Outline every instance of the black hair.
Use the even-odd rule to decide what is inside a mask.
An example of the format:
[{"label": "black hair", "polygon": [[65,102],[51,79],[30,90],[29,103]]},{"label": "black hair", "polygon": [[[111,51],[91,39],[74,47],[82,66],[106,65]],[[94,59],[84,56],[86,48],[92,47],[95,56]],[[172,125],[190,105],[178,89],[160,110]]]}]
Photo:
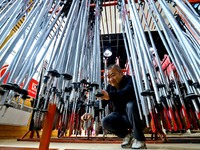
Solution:
[{"label": "black hair", "polygon": [[107,69],[109,70],[114,68],[119,72],[123,71],[122,70],[121,67],[115,64],[110,64],[112,65],[109,65]]}]

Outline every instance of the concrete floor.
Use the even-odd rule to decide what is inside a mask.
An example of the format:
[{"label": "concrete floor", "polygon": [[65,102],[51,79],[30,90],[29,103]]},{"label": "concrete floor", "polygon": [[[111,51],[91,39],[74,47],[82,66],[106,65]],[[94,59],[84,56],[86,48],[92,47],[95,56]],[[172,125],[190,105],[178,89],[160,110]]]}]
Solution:
[{"label": "concrete floor", "polygon": [[[65,143],[51,142],[49,146],[50,149],[67,150],[88,150],[92,149],[99,150],[122,150],[122,148],[120,146],[120,144],[114,144],[106,143],[108,144],[98,143]],[[147,141],[147,148],[151,150],[174,150],[200,150],[200,143],[159,143],[148,143]],[[25,148],[23,149],[29,148],[33,148],[38,149],[40,143],[38,142],[22,141],[18,141],[15,139],[3,139],[1,140],[0,141],[0,150],[7,150],[6,147],[10,147],[10,150],[12,149],[13,150],[17,148],[15,147]]]}]

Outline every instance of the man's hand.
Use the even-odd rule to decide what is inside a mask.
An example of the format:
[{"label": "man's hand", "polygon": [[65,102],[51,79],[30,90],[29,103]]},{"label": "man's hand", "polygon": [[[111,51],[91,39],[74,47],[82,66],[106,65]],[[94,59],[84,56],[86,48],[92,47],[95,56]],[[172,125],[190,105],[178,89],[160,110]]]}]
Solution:
[{"label": "man's hand", "polygon": [[81,116],[81,120],[83,121],[87,121],[93,118],[92,115],[93,114],[86,113],[85,114]]},{"label": "man's hand", "polygon": [[103,95],[101,98],[105,100],[109,100],[110,98],[108,92],[104,90],[101,91]]}]

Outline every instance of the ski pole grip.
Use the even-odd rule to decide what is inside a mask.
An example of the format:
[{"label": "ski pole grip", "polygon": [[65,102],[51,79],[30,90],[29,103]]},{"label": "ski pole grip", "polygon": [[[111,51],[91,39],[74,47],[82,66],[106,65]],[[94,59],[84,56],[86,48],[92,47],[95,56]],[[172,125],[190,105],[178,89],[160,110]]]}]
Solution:
[{"label": "ski pole grip", "polygon": [[94,95],[97,97],[102,97],[104,94],[100,92],[99,91],[98,93]]}]

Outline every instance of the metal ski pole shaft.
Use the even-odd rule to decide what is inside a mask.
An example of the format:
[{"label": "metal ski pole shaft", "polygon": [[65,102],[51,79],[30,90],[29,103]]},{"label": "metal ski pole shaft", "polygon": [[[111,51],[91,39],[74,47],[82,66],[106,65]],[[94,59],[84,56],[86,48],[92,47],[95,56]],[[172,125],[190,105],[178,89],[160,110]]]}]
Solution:
[{"label": "metal ski pole shaft", "polygon": [[[159,68],[159,71],[161,75],[161,83],[162,85],[162,81],[164,83],[166,90],[165,92],[165,89],[161,89],[164,90],[164,93],[163,93],[166,98],[167,98],[167,97],[169,94],[169,87],[165,77],[161,66],[159,57],[156,49],[155,48],[155,47],[150,31],[149,27],[148,27],[146,19],[145,18],[146,26],[148,31],[152,46],[153,46],[153,51],[156,57],[157,64]],[[172,129],[171,128],[169,125],[169,121],[166,125],[167,128],[168,126],[168,129]],[[170,104],[170,100],[167,100],[168,105],[171,106]],[[172,121],[175,122],[175,121],[176,120]],[[160,84],[160,83],[156,83],[159,84]],[[164,109],[163,111],[165,111]],[[167,119],[166,121],[168,121]],[[144,12],[143,13],[144,15]]]},{"label": "metal ski pole shaft", "polygon": [[[174,120],[174,119],[172,118]],[[169,101],[168,101],[169,102]],[[168,103],[169,104],[169,103]]]},{"label": "metal ski pole shaft", "polygon": [[[13,69],[11,70],[14,70],[14,72],[12,72],[9,78],[12,78],[13,74],[14,74],[16,69],[18,65],[17,61],[18,63],[20,59],[20,61],[23,61],[23,59],[21,60],[22,55],[22,53],[24,57],[24,53],[25,52],[25,54],[28,49],[26,51],[23,52],[22,50],[23,50],[20,46],[20,50],[18,50],[18,52],[16,56],[18,57],[16,58],[15,56],[14,60],[15,58],[15,63],[14,61],[15,66],[9,66],[11,68],[12,67]],[[6,72],[9,71],[10,71],[9,68],[8,68]],[[12,63],[13,63],[13,62],[12,61]],[[5,74],[6,74],[6,73],[5,72]]]},{"label": "metal ski pole shaft", "polygon": [[[75,83],[77,79],[78,75],[78,71],[79,69],[78,67],[80,55],[78,55],[80,50],[79,45],[80,47],[80,38],[81,34],[83,35],[81,30],[78,31],[73,33],[73,37],[72,39],[78,36],[78,41],[76,45],[73,43],[71,42],[74,40],[71,40],[70,50],[73,46],[76,49],[74,53],[70,53],[71,56],[68,56],[72,59],[73,58],[74,58],[73,63],[74,61],[74,66],[75,66],[73,70],[73,77],[74,75],[73,81],[74,87],[70,96],[70,100],[73,104],[71,117],[70,120],[71,124],[69,130],[69,135],[71,135],[74,128],[74,119],[77,107],[77,101],[80,94],[79,88],[80,88],[78,83]],[[77,23],[79,22],[76,22],[75,27],[76,29],[79,25],[80,26],[84,28],[85,25],[83,25],[81,20],[83,20],[86,18],[84,17],[81,19],[79,17],[86,13],[83,12],[87,11],[85,4],[85,2],[82,2],[81,5],[77,20],[80,20],[80,24]],[[68,63],[69,61],[70,59],[68,59]]]},{"label": "metal ski pole shaft", "polygon": [[[200,45],[197,41],[199,40],[197,39],[196,39],[189,33],[188,32],[189,32],[186,28],[187,32],[187,33],[183,33],[188,37],[188,40],[195,46],[193,47],[197,47],[197,49],[200,49]],[[198,50],[195,54],[200,56],[200,52]],[[193,56],[193,53],[192,54]],[[195,58],[196,58],[196,57],[195,56]]]},{"label": "metal ski pole shaft", "polygon": [[[38,39],[39,42],[40,40],[40,44],[38,47],[38,51],[35,51],[31,57],[27,65],[24,64],[24,68],[22,68],[19,74],[17,79],[16,80],[17,83],[21,83],[24,77],[26,72],[28,71],[29,67],[31,64],[36,58],[36,57],[40,50],[43,45],[43,44],[46,40],[46,39],[48,36],[52,28],[51,29],[51,26],[47,32],[46,30],[46,34],[42,38],[41,40]],[[45,55],[51,43],[51,39],[47,46],[44,52],[43,53],[42,57],[37,61],[41,62]],[[57,19],[56,18],[52,24],[52,27],[54,26],[57,20],[59,16],[59,12],[58,15]],[[55,34],[55,32],[53,36],[54,38]]]},{"label": "metal ski pole shaft", "polygon": [[4,25],[5,23],[6,25],[6,20],[8,20],[9,19],[8,14],[10,16],[15,9],[10,8],[15,6],[16,8],[17,4],[18,3],[11,4],[13,3],[6,5],[5,4],[4,9],[3,7],[0,11],[0,18],[1,24],[0,22],[0,27],[1,29]]},{"label": "metal ski pole shaft", "polygon": [[[81,48],[79,47],[80,43],[80,40],[82,40],[81,37],[81,32],[83,31],[79,30],[79,32],[77,36],[78,36],[76,48],[76,51],[74,60],[76,60],[74,64],[74,68],[75,67],[73,71],[74,80],[75,79],[79,78],[78,77],[78,66],[80,58],[80,52]],[[84,30],[85,26],[85,25],[83,24],[82,26]],[[82,4],[82,7],[83,7],[84,4]],[[85,18],[86,17],[82,18],[85,19]],[[83,9],[83,8],[79,8],[82,9]]]},{"label": "metal ski pole shaft", "polygon": [[86,56],[84,56],[86,52],[84,51],[86,51],[86,47],[87,43],[86,38],[87,37],[85,33],[84,38],[84,39],[81,51],[80,62],[78,74],[78,79],[76,80],[80,81],[81,79],[85,79],[85,77],[83,75],[83,70],[82,72],[84,65],[84,57]]},{"label": "metal ski pole shaft", "polygon": [[188,55],[183,52],[182,53],[179,51],[177,50],[181,48],[182,47],[179,47],[178,43],[176,41],[172,41],[173,46],[177,49],[176,54],[177,52],[177,56],[180,58],[178,58],[182,65],[182,67],[183,65],[185,69],[181,69],[184,70],[182,71],[186,73],[187,72],[192,80],[196,82],[197,82],[197,77],[196,79],[195,74],[194,71],[196,70],[192,70],[189,68],[192,68],[191,63],[191,61],[187,59],[187,57]]},{"label": "metal ski pole shaft", "polygon": [[[152,33],[151,35],[150,29],[147,23],[147,21],[144,15],[144,13],[143,9],[141,9],[142,13],[142,14],[144,17],[143,17],[145,21],[146,26],[148,33],[150,39],[154,54],[155,54],[156,61],[158,66],[162,81],[166,85],[167,91],[169,91],[168,88],[169,90],[168,84],[165,83],[167,83],[166,78],[164,75],[161,64],[160,63],[161,61],[158,54],[155,44],[153,40]],[[137,2],[142,3],[140,1]]]},{"label": "metal ski pole shaft", "polygon": [[[6,22],[1,29],[1,33],[0,33],[2,36],[0,40],[1,46],[2,48],[5,44],[7,40],[8,41],[10,36],[11,38],[12,36],[15,32],[15,28],[20,28],[21,24],[24,22],[25,18],[25,14],[27,14],[27,13],[30,9],[32,7],[33,3],[31,4],[29,5],[30,4],[25,4],[21,6],[20,10],[22,10],[19,14],[16,12],[14,12],[14,14],[18,14],[17,16],[11,15],[11,17],[6,20]],[[28,6],[26,9],[26,5],[28,5]]]},{"label": "metal ski pole shaft", "polygon": [[52,69],[52,63],[54,62],[55,58],[55,57],[57,53],[56,45],[59,45],[56,43],[58,43],[62,40],[58,38],[59,29],[58,31],[57,29],[56,37],[55,35],[54,40],[52,44],[53,46],[52,45],[52,50],[50,54],[49,63],[48,62],[49,66],[48,64],[48,70]]},{"label": "metal ski pole shaft", "polygon": [[[160,103],[158,92],[158,90],[155,80],[154,71],[153,73],[152,66],[153,66],[151,60],[150,62],[149,53],[147,50],[148,50],[148,44],[146,38],[144,34],[144,30],[143,32],[141,24],[139,21],[139,17],[138,17],[136,8],[135,3],[136,2],[132,1],[132,6],[130,3],[129,5],[131,9],[130,10],[131,19],[137,19],[132,21],[132,22],[136,28],[134,28],[136,32],[138,35],[139,41],[142,42],[140,46],[141,46],[142,52],[144,55],[145,61],[147,65],[148,70],[152,81],[152,84],[154,91],[157,102]],[[141,31],[140,32],[140,33],[137,32]],[[135,23],[138,22],[137,24]],[[134,22],[135,21],[137,22]]]},{"label": "metal ski pole shaft", "polygon": [[8,7],[10,5],[15,1],[13,0],[10,1],[6,0],[2,0],[0,3],[0,7],[1,9],[5,9],[5,7]]},{"label": "metal ski pole shaft", "polygon": [[[183,50],[184,49],[188,49],[184,52],[187,52],[189,50],[191,53],[193,50],[193,49],[190,44],[186,39],[185,37],[180,30],[180,28],[177,24],[173,17],[172,18],[172,14],[166,9],[166,5],[163,1],[159,1],[163,10],[165,13],[168,18],[169,16],[169,20],[172,25],[172,28],[173,26],[175,30],[176,28],[176,32],[175,32],[177,36],[177,37],[182,45]],[[190,55],[188,53],[187,57],[190,61],[190,63],[193,69],[198,68],[196,63],[193,61],[196,59],[191,59]],[[199,71],[195,70],[195,72],[194,72],[197,78],[199,75]]]},{"label": "metal ski pole shaft", "polygon": [[[71,84],[70,81],[71,83],[72,76],[68,74],[64,73],[65,74],[62,74],[64,80],[62,90],[63,88],[62,93],[63,96],[60,96],[63,98],[64,104],[64,109],[62,120],[61,129],[64,133],[65,132],[67,123],[68,119],[67,121],[68,115],[69,99],[69,95],[71,91],[71,87],[70,89],[69,84]],[[62,134],[58,136],[62,136],[63,133],[60,133]]]},{"label": "metal ski pole shaft", "polygon": [[[64,37],[64,34],[65,32],[62,32],[62,34],[60,39],[62,39],[62,40],[60,40],[58,45],[60,46],[60,48],[58,47],[57,48],[61,49],[59,50],[59,54],[58,53],[57,60],[56,60],[55,66],[63,66],[65,61],[66,61],[65,55],[67,54],[68,51],[66,50],[65,51],[62,51],[62,49],[65,49],[67,44],[62,43],[62,41],[67,41],[65,43],[68,43],[68,40],[69,40],[69,35],[66,35],[64,39],[62,39]],[[65,28],[62,30],[65,31],[67,27],[67,23],[65,23]],[[65,68],[60,68],[61,70],[58,70],[62,72],[64,71],[63,69],[65,69]],[[68,33],[68,31],[66,31],[66,33]],[[68,29],[69,29],[69,28]]]},{"label": "metal ski pole shaft", "polygon": [[[52,50],[52,56],[51,56],[49,64],[48,69],[53,68],[53,67],[52,63],[55,61],[52,61],[58,58],[57,53],[59,54],[59,50],[62,48],[65,48],[66,50],[66,46],[68,43],[69,39],[72,28],[73,22],[72,22],[76,15],[72,15],[70,14],[74,14],[77,7],[78,7],[78,3],[77,3],[74,1],[73,1],[70,8],[69,13],[68,13],[66,18],[65,19],[65,24],[63,28],[63,31],[60,38],[59,37],[59,41],[57,43],[59,44],[54,44],[54,49],[57,49],[53,52]],[[61,37],[64,37],[64,34],[67,33],[64,40],[63,38]],[[61,43],[63,40],[65,44],[60,45],[62,44]],[[58,61],[59,60],[56,60],[56,64]],[[65,12],[64,15],[66,15]]]},{"label": "metal ski pole shaft", "polygon": [[34,5],[35,8],[29,13],[28,14],[26,18],[26,20],[22,25],[18,31],[15,35],[14,38],[13,36],[9,44],[10,45],[6,44],[1,50],[0,53],[1,57],[2,55],[0,65],[1,67],[5,62],[5,61],[10,54],[13,50],[16,45],[21,37],[23,36],[21,35],[27,36],[26,34],[24,35],[24,32],[26,29],[29,30],[28,28],[33,24],[31,22],[35,20],[36,18],[33,17],[38,15],[36,14],[40,12],[38,11],[40,8],[40,7],[36,5],[36,6]]},{"label": "metal ski pole shaft", "polygon": [[[66,31],[67,25],[66,23],[65,23],[62,34],[61,35],[58,39],[58,36],[59,30],[56,31],[58,31],[56,35],[56,38],[54,42],[53,49],[56,49],[54,51],[52,50],[49,64],[48,69],[54,68],[53,67],[53,63],[55,62],[56,64],[59,59],[57,58],[59,53],[60,53],[60,49],[61,50],[59,46],[60,46],[62,41],[66,39],[62,39],[64,36],[65,31],[64,33],[65,29]],[[57,38],[58,40],[59,41],[56,40]]]},{"label": "metal ski pole shaft", "polygon": [[188,0],[183,1],[185,2],[185,6],[186,4],[189,10],[190,9],[193,13],[194,15],[198,17],[199,14],[195,11],[195,9],[192,5]]},{"label": "metal ski pole shaft", "polygon": [[[145,19],[146,23],[146,24],[149,35],[151,42],[152,46],[153,44],[154,53],[156,56],[157,60],[157,64],[159,68],[160,73],[162,78],[161,77],[162,83],[163,81],[165,85],[167,90],[165,91],[165,89],[162,89],[164,92],[163,91],[164,96],[168,99],[167,96],[168,95],[169,95],[168,91],[169,93],[169,87],[166,81],[166,79],[163,73],[162,68],[160,64],[160,60],[158,54],[157,53],[157,49],[156,51],[155,46],[152,38],[151,35],[149,28],[147,24],[147,22]],[[167,99],[168,106],[170,106],[171,112],[172,114],[172,108],[171,110],[172,107],[170,103],[171,100],[170,99],[168,101]],[[179,129],[183,127],[180,126],[179,128]],[[179,125],[181,125],[180,123],[179,121]],[[177,110],[178,109],[174,110],[177,111]],[[175,120],[173,122],[176,120],[172,119]]]},{"label": "metal ski pole shaft", "polygon": [[[132,76],[134,76],[134,72],[132,68],[133,68],[131,64],[132,64],[130,59],[132,58],[129,56],[128,47],[128,45],[126,41],[126,39],[123,31],[122,35],[123,33],[124,42],[127,56],[128,62],[130,68],[131,76],[132,74],[131,78],[132,77],[133,84],[135,91],[135,95],[138,103],[139,101],[139,93],[138,95],[139,91],[137,89],[138,87],[136,85],[135,77]],[[149,126],[149,122],[147,114],[149,113],[146,107],[147,106],[146,101],[147,100],[142,97],[142,99],[140,100],[142,104],[142,108],[144,116],[145,116],[145,121],[148,128]],[[139,104],[138,106],[140,111],[140,109],[141,109]],[[141,119],[141,115],[140,113],[140,117]]]},{"label": "metal ski pole shaft", "polygon": [[[175,61],[175,58],[178,56],[174,55],[173,56],[173,51],[175,51],[173,46],[172,46],[171,42],[168,42],[169,46],[167,44],[156,22],[154,22],[156,26],[158,30],[158,32],[169,55],[172,60],[173,63],[174,61],[174,65],[175,65],[178,72],[181,76],[179,77],[183,78],[184,81],[186,81],[186,79],[184,73],[181,71],[180,66],[181,65],[177,65],[181,63]],[[169,36],[167,32],[167,28],[165,26],[167,25],[164,25],[163,20],[157,10],[155,6],[154,2],[152,2],[146,6],[150,7],[149,6],[153,7],[153,9],[155,12],[157,16],[159,21],[160,21],[162,28],[163,26],[163,31],[166,37],[167,41],[171,41],[169,40]],[[186,82],[186,86],[189,87],[189,86]],[[154,17],[151,18],[153,18],[153,22],[154,21]],[[169,49],[170,47],[171,49],[171,50]],[[145,1],[146,3],[146,0]]]},{"label": "metal ski pole shaft", "polygon": [[[11,82],[11,80],[15,80],[12,78],[15,78],[16,74],[18,73],[17,70],[21,65],[24,60],[26,55],[28,54],[27,52],[31,46],[32,43],[36,35],[39,31],[40,28],[38,28],[39,24],[42,22],[42,18],[45,14],[47,11],[48,7],[47,8],[44,6],[48,6],[48,4],[49,3],[45,3],[42,9],[40,14],[39,14],[38,18],[31,29],[30,33],[26,39],[25,38],[24,44],[21,49],[22,49],[22,53],[20,54],[18,59],[16,63],[15,62],[15,66],[12,71],[9,77],[8,81]],[[50,3],[49,4],[50,6]]]},{"label": "metal ski pole shaft", "polygon": [[[143,112],[143,113],[145,116],[145,120],[147,125],[149,126],[149,124],[147,116],[148,113],[146,112],[148,112],[145,106],[147,105],[144,105],[146,101],[145,100],[144,98],[138,95],[138,92],[140,93],[142,91],[142,87],[141,84],[142,86],[141,79],[139,73],[138,65],[137,64],[138,64],[137,61],[135,61],[136,66],[135,64],[134,66],[136,67],[133,67],[135,72],[134,74],[131,66],[130,68],[132,76],[133,84],[135,91],[136,97],[138,103],[138,107],[141,120],[142,118],[141,112],[140,108],[141,109],[139,104],[139,100],[140,98],[143,108],[142,106]],[[130,65],[132,64],[130,60],[130,58],[132,58],[131,60],[134,61],[132,60],[136,60],[138,59],[134,56],[137,56],[132,53],[134,49],[132,49],[131,54],[132,57],[129,56],[128,45],[126,41],[125,35],[124,34],[125,32],[123,26],[122,28],[124,41],[125,43],[125,47],[128,61]],[[135,84],[135,80],[133,76],[134,75],[136,76],[138,83],[139,81],[138,88]],[[127,35],[130,35],[130,30],[128,34],[127,32]],[[138,91],[136,89],[137,89],[140,88],[140,91]],[[130,37],[128,41],[130,41],[131,38]],[[128,30],[126,26],[125,29],[126,27],[126,31]]]},{"label": "metal ski pole shaft", "polygon": [[[71,58],[72,59],[72,58],[75,58],[73,62],[75,63],[75,66],[73,73],[75,75],[76,72],[77,71],[77,63],[74,62],[76,61],[78,56],[77,56],[76,52],[77,53],[76,51],[74,52],[75,54],[73,54],[70,52],[70,55],[68,56],[69,59],[68,59],[68,62],[69,62],[70,59],[70,57],[73,57]],[[77,78],[74,77],[72,82],[75,82]],[[71,51],[71,48],[72,48],[72,42],[73,40],[71,41],[70,46],[71,47],[70,50]],[[75,33],[73,33],[73,38],[72,39],[74,39],[75,38]],[[76,28],[78,24],[76,23]],[[75,58],[75,54],[76,54],[76,58]],[[80,18],[80,15],[79,15],[79,18]],[[67,66],[68,66],[68,63],[67,63]],[[71,56],[71,55],[73,55]],[[69,69],[68,69],[69,70]],[[70,72],[70,71],[69,72]],[[73,93],[73,92],[72,92]]]},{"label": "metal ski pole shaft", "polygon": [[178,83],[175,75],[174,74],[173,69],[171,72],[172,77],[176,87],[176,92],[179,97],[182,107],[181,105],[181,112],[183,116],[183,119],[184,123],[183,124],[185,125],[185,129],[187,130],[190,129],[190,123],[186,108],[183,98],[183,94],[182,94]]},{"label": "metal ski pole shaft", "polygon": [[[75,48],[78,43],[75,44],[74,42],[75,38],[77,38],[78,33],[80,29],[81,28],[77,28],[80,26],[80,22],[78,21],[76,21],[74,25],[74,28],[78,30],[72,30],[72,33],[69,45],[68,46],[68,58],[66,64],[66,66],[71,66],[68,64],[75,64],[76,59],[74,59],[77,51],[77,49]],[[66,72],[70,72],[68,73],[72,74],[72,72],[76,69],[72,70],[72,67],[68,67]],[[80,17],[83,12],[81,9],[78,14],[77,20],[80,20]],[[74,49],[76,49],[75,51],[71,51]],[[73,78],[73,80],[75,79],[77,78]],[[83,8],[83,7],[84,6],[80,7]],[[75,67],[77,67],[76,64]],[[78,4],[78,1],[77,2]]]},{"label": "metal ski pole shaft", "polygon": [[[131,50],[130,51],[130,52],[132,59],[131,59],[133,64],[137,64],[133,66],[134,68],[135,74],[138,82],[139,82],[138,86],[138,90],[140,90],[140,92],[141,92],[143,88],[142,89],[141,79],[139,75],[140,73],[139,69],[137,63],[138,65],[138,60],[137,62],[135,47],[133,45],[133,40],[131,40],[132,38],[130,37],[131,33],[130,28],[127,27],[128,23],[129,25],[126,13],[126,10],[120,10],[122,11],[121,17],[122,16],[124,15],[125,16],[124,20],[125,18],[125,32],[127,32],[127,36],[128,34],[127,38],[129,42],[130,43],[128,43]],[[141,109],[140,111],[140,106],[139,106],[138,107],[140,116],[142,120]],[[144,99],[140,96],[142,95],[139,95],[141,100]],[[138,105],[139,105],[139,100],[140,99],[136,99],[138,100]],[[125,9],[125,7],[123,8]],[[145,75],[144,77],[146,77]],[[145,112],[145,109],[144,110]]]},{"label": "metal ski pole shaft", "polygon": [[194,38],[192,39],[196,39],[192,41],[199,43],[197,44],[200,44],[199,40],[200,40],[198,32],[193,28],[189,20],[183,12],[179,7],[175,6],[175,8],[178,14],[176,16],[176,20],[183,26],[186,31],[185,32],[191,36],[189,36],[191,41],[192,36]]},{"label": "metal ski pole shaft", "polygon": [[15,0],[11,0],[7,1],[8,0],[4,0],[0,2],[0,18],[2,18],[2,16],[7,16],[5,15],[8,10],[13,11],[15,10],[10,10],[9,8],[13,7],[14,4],[15,6]]},{"label": "metal ski pole shaft", "polygon": [[[0,32],[2,35],[0,42],[1,45],[2,43],[2,39],[6,38],[5,37],[12,28],[12,25],[14,24],[8,24],[11,22],[9,21],[14,22],[16,17],[17,16],[19,11],[23,5],[23,1],[22,0],[19,2],[15,2],[3,16],[2,15],[0,19],[1,23],[0,26],[2,29]],[[5,31],[5,28],[8,27],[8,31]],[[19,18],[15,21],[17,22]],[[5,22],[8,21],[7,23]],[[10,15],[10,19],[9,17]],[[7,33],[4,33],[5,32]]]},{"label": "metal ski pole shaft", "polygon": [[[35,49],[33,53],[33,55],[29,55],[27,59],[31,59],[29,61],[29,65],[31,61],[34,62],[34,61],[36,58],[36,57],[40,50],[43,45],[43,44],[46,40],[51,30],[54,26],[57,20],[60,15],[60,14],[61,10],[59,13],[58,11],[58,15],[52,23],[48,30],[45,32],[45,31],[42,31],[46,33],[44,35],[44,37],[40,36],[40,38],[38,38],[36,44],[33,46],[36,47],[32,49]],[[27,72],[25,71],[23,70],[25,69],[26,70],[28,67],[25,66],[26,61],[26,59],[23,64],[24,66],[24,67],[23,66],[20,73],[19,71],[19,75],[21,73],[25,74]],[[49,25],[47,23],[43,30]],[[48,49],[48,45],[47,48],[44,50],[47,51]],[[20,75],[21,77],[22,79],[24,75]],[[43,54],[43,58],[45,53],[45,51]],[[51,17],[53,14],[49,17],[51,18]],[[40,61],[42,58],[41,56]],[[44,33],[40,34],[42,35]],[[62,6],[61,9],[62,10]]]},{"label": "metal ski pole shaft", "polygon": [[174,1],[176,4],[177,5],[184,11],[188,18],[190,18],[191,22],[198,32],[199,34],[200,32],[200,25],[198,16],[193,13],[190,9],[189,10],[187,6],[186,8],[186,6],[182,1],[174,0]]},{"label": "metal ski pole shaft", "polygon": [[[88,43],[86,39],[87,39],[87,32],[85,32],[83,36],[85,36],[83,38],[84,40],[82,45],[80,59],[80,63],[79,67],[78,76],[77,80],[80,81],[82,77],[82,79],[85,79],[83,75],[83,71],[84,63],[83,65],[84,61],[84,58],[86,54],[87,47],[86,47]],[[88,25],[86,25],[84,30],[87,30],[88,29]],[[87,14],[88,14],[90,9],[88,7]],[[87,16],[86,20],[88,20],[88,17],[90,16]]]}]

